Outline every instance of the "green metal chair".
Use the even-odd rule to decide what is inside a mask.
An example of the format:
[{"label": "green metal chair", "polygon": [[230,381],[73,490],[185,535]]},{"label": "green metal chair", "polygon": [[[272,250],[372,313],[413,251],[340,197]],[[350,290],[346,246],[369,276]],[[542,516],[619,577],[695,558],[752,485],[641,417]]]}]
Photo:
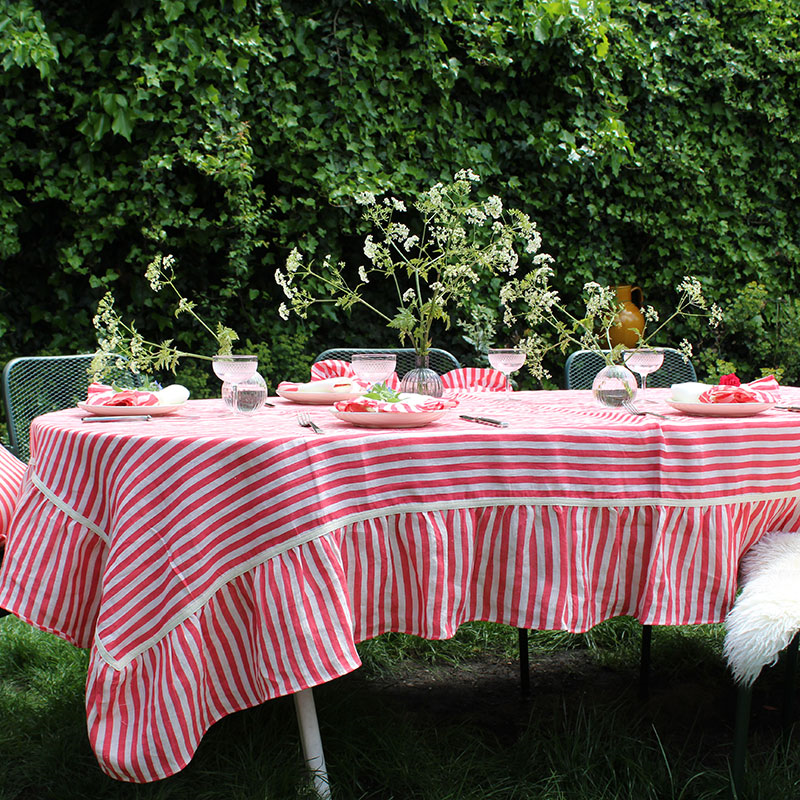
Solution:
[{"label": "green metal chair", "polygon": [[[594,351],[581,350],[571,353],[567,358],[565,364],[565,385],[567,390],[580,390],[591,389],[595,376],[606,364],[602,355]],[[695,369],[691,361],[686,360],[681,352],[673,348],[664,348],[664,361],[661,368],[648,376],[647,384],[649,388],[666,388],[674,383],[695,382],[697,378]],[[644,699],[649,693],[649,676],[651,655],[652,625],[643,625],[642,633],[639,693]]]},{"label": "green metal chair", "polygon": [[[74,406],[78,401],[85,400],[89,383],[89,368],[93,353],[58,356],[34,356],[14,358],[4,366],[2,378],[2,395],[8,430],[10,449],[20,460],[27,461],[30,456],[29,432],[32,419],[42,414]],[[126,385],[139,385],[140,381],[131,372],[120,370],[120,380],[124,376]]]},{"label": "green metal chair", "polygon": [[[591,389],[595,376],[606,365],[602,355],[594,351],[586,350],[582,350],[570,353],[565,363],[565,387],[569,390]],[[696,371],[691,361],[685,360],[681,352],[673,348],[662,348],[664,352],[664,361],[660,369],[647,376],[647,388],[667,388],[675,383],[693,382],[697,381]]]},{"label": "green metal chair", "polygon": [[[416,366],[415,360],[416,356],[414,348],[334,348],[323,351],[314,359],[314,363],[334,359],[350,361],[352,355],[358,353],[394,353],[397,357],[396,373],[400,378]],[[458,369],[461,365],[453,355],[442,349],[432,348],[429,352],[429,367],[440,375],[454,369]]]}]

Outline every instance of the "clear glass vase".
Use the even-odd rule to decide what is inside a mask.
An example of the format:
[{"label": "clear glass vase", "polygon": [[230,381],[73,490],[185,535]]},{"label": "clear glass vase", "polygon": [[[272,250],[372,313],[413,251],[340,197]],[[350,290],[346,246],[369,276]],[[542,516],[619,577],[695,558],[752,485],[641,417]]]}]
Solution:
[{"label": "clear glass vase", "polygon": [[417,354],[415,358],[416,367],[406,373],[400,382],[400,391],[436,397],[441,397],[444,389],[441,379],[438,373],[429,367],[429,356]]},{"label": "clear glass vase", "polygon": [[623,402],[634,400],[637,390],[637,383],[635,375],[628,369],[621,365],[612,364],[604,367],[598,372],[593,382],[592,388],[593,396],[600,405],[606,407],[621,407]]}]

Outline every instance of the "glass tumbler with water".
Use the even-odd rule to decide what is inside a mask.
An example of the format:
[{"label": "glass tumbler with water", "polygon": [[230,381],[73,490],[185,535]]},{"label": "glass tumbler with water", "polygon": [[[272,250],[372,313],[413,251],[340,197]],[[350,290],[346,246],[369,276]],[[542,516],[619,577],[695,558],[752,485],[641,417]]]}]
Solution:
[{"label": "glass tumbler with water", "polygon": [[217,355],[212,358],[213,370],[219,379],[223,381],[223,389],[228,385],[228,391],[223,392],[223,399],[234,411],[238,413],[237,394],[239,385],[254,378],[257,373],[258,360],[256,355]]}]

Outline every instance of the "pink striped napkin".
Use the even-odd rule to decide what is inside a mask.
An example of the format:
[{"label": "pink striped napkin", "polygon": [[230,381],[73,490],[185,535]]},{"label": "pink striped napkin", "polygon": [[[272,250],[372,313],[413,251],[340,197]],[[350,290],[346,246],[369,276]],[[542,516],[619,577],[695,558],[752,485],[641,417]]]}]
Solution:
[{"label": "pink striped napkin", "polygon": [[496,392],[505,391],[509,381],[504,374],[492,368],[475,368],[469,367],[452,370],[442,375],[442,383],[447,390],[458,389],[480,392]]},{"label": "pink striped napkin", "polygon": [[699,397],[699,403],[734,403],[757,402],[780,402],[780,387],[775,377],[771,375],[739,386],[729,385],[716,385],[703,392]]},{"label": "pink striped napkin", "polygon": [[[338,359],[329,359],[312,364],[310,369],[312,380],[317,380],[338,377],[346,377],[355,378],[355,373],[350,362]],[[385,382],[391,389],[398,389],[400,381],[395,371]]]},{"label": "pink striped napkin", "polygon": [[88,388],[87,403],[91,405],[116,406],[151,406],[159,404],[159,398],[151,391],[127,390],[115,391],[113,387],[93,382]]},{"label": "pink striped napkin", "polygon": [[422,395],[406,393],[401,393],[399,402],[390,402],[361,397],[350,400],[343,400],[333,404],[338,411],[353,412],[373,412],[377,413],[394,412],[412,413],[436,411],[454,407],[459,404],[457,400],[442,397],[438,398]]}]

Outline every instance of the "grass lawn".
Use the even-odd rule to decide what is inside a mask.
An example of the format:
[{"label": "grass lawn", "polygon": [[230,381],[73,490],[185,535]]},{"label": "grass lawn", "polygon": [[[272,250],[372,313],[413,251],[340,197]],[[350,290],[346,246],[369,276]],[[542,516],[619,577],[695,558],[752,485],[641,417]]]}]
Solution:
[{"label": "grass lawn", "polygon": [[[387,635],[360,646],[364,666],[355,673],[314,690],[335,800],[445,799],[562,800],[726,798],[735,694],[721,658],[721,626],[654,629],[650,698],[638,698],[639,625],[624,618],[602,624],[588,634],[531,633],[531,695],[520,696],[515,629],[475,622],[463,627],[452,641],[434,643],[403,635]],[[0,619],[0,800],[67,800],[71,798],[189,798],[193,800],[283,800],[313,796],[305,780],[292,699],[283,698],[223,719],[208,732],[191,764],[177,776],[152,784],[133,786],[103,776],[86,741],[83,701],[87,654],[10,616]],[[778,704],[780,669],[761,677],[754,697],[745,798],[800,798],[800,749],[793,738],[781,739]]]}]

